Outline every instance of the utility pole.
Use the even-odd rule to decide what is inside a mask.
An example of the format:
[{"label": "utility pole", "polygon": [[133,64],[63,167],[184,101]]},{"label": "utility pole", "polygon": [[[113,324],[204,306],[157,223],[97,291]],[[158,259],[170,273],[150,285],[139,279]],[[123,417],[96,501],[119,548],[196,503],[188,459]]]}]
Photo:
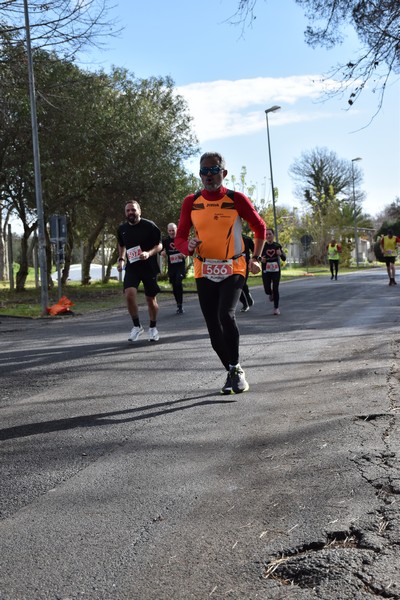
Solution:
[{"label": "utility pole", "polygon": [[276,208],[275,195],[275,191],[273,179],[272,163],[271,152],[271,147],[269,130],[268,113],[275,112],[281,108],[280,106],[275,106],[275,105],[270,108],[265,110],[267,130],[268,151],[269,157],[269,162],[271,183],[272,199],[273,211],[274,227],[275,239],[277,243],[279,240],[279,235],[277,221]]},{"label": "utility pole", "polygon": [[45,226],[43,209],[39,146],[36,105],[36,97],[33,65],[31,45],[29,16],[27,0],[24,0],[24,8],[28,65],[28,72],[31,116],[33,155],[34,163],[35,189],[38,229],[38,251],[41,286],[41,300],[42,316],[47,315],[48,297],[47,264]]}]

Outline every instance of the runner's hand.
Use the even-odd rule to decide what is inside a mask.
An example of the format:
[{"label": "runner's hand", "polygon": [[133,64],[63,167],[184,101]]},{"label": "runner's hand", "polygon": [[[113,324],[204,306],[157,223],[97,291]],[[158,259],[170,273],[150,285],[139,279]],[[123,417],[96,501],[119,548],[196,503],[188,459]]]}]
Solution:
[{"label": "runner's hand", "polygon": [[195,238],[191,238],[188,243],[188,251],[192,253],[202,242],[198,238],[194,237]]},{"label": "runner's hand", "polygon": [[258,260],[253,257],[250,260],[249,264],[249,268],[250,272],[254,275],[258,275],[261,271],[261,267],[258,261]]}]

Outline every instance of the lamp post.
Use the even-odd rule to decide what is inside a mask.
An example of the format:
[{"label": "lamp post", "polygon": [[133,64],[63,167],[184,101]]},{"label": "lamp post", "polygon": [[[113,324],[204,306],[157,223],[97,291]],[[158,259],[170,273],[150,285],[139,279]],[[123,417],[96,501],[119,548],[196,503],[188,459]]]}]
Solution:
[{"label": "lamp post", "polygon": [[30,101],[32,133],[33,157],[34,164],[35,186],[36,204],[38,224],[38,249],[40,273],[41,285],[41,300],[42,316],[47,315],[48,297],[47,264],[46,249],[45,224],[44,218],[42,194],[38,132],[34,75],[31,45],[28,5],[28,1],[24,0],[24,9],[26,36],[26,44],[28,63],[28,70]]},{"label": "lamp post", "polygon": [[352,181],[353,199],[354,221],[354,228],[355,248],[356,264],[359,268],[359,264],[358,241],[358,232],[357,221],[356,206],[355,185],[354,162],[362,160],[361,156],[351,160],[352,168]]},{"label": "lamp post", "polygon": [[273,214],[274,222],[275,238],[277,243],[279,240],[277,224],[276,212],[275,197],[275,193],[273,179],[273,175],[271,153],[270,137],[269,130],[268,113],[275,112],[282,107],[275,105],[265,110],[266,118],[267,131],[268,147],[269,157],[270,173],[272,194]]}]

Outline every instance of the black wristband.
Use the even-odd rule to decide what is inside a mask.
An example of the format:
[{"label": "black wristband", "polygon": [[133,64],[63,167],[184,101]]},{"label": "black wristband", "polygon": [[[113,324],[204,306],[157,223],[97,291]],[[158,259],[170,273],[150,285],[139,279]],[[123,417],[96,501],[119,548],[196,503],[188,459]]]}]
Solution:
[{"label": "black wristband", "polygon": [[121,257],[119,259],[118,257],[118,262],[123,261],[125,261],[125,258]]}]

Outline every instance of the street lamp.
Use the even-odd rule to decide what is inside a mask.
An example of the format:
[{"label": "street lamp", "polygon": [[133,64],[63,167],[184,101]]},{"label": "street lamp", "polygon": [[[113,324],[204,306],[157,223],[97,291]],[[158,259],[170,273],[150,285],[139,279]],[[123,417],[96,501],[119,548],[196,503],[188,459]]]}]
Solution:
[{"label": "street lamp", "polygon": [[359,264],[358,241],[358,232],[357,221],[356,206],[355,185],[354,162],[362,160],[361,156],[351,160],[352,168],[352,179],[353,199],[354,221],[354,230],[355,248],[356,264],[359,268]]},{"label": "street lamp", "polygon": [[275,112],[282,107],[275,105],[265,110],[266,118],[267,131],[268,147],[269,157],[270,173],[272,193],[273,214],[274,222],[275,238],[277,243],[279,240],[276,213],[275,197],[275,193],[273,179],[271,152],[270,137],[269,130],[268,113]]},{"label": "street lamp", "polygon": [[28,66],[28,73],[31,115],[33,155],[34,167],[36,204],[38,224],[38,249],[40,273],[41,285],[41,300],[42,316],[47,315],[48,297],[47,264],[46,249],[45,224],[43,208],[40,160],[37,118],[35,85],[31,44],[28,5],[28,0],[24,0],[24,9]]}]

